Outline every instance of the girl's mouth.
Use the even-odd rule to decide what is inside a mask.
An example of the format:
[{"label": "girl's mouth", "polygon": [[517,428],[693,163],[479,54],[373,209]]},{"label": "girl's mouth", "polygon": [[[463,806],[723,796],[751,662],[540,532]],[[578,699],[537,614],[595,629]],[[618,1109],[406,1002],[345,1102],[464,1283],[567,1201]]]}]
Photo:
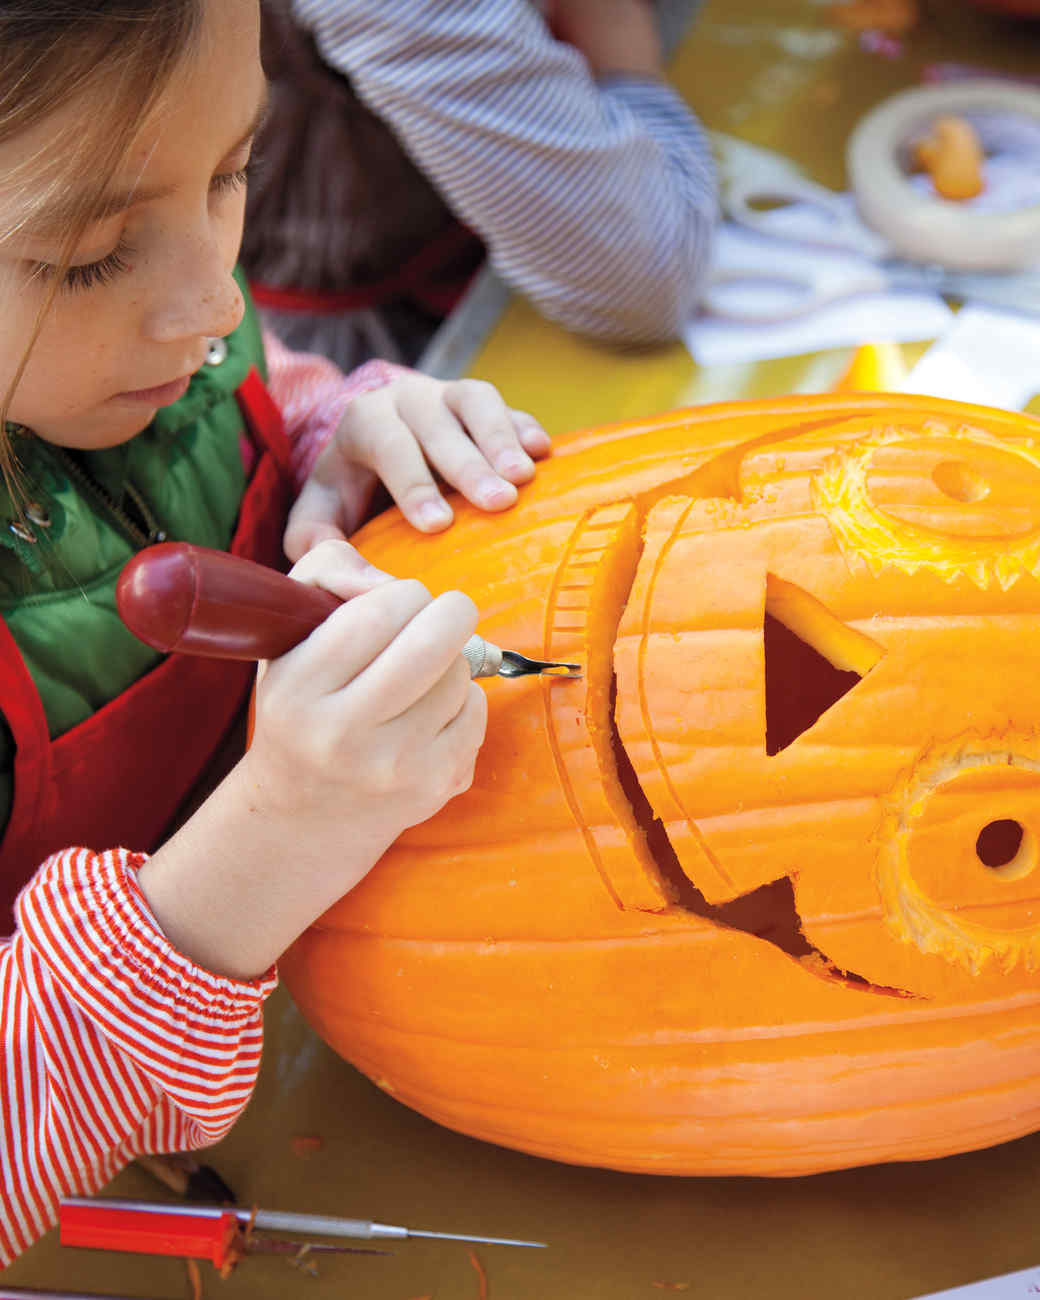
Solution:
[{"label": "girl's mouth", "polygon": [[192,376],[188,375],[168,383],[146,389],[127,391],[117,394],[115,400],[155,407],[165,406],[177,401],[187,390]]}]

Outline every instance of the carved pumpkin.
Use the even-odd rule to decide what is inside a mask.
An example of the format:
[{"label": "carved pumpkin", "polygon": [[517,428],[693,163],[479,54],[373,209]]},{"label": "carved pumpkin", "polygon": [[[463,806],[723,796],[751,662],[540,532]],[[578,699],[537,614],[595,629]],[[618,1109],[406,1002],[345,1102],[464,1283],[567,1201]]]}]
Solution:
[{"label": "carved pumpkin", "polygon": [[709,407],[566,437],[509,514],[487,517],[459,502],[455,526],[435,538],[418,537],[394,511],[373,521],[357,539],[365,554],[394,573],[420,575],[432,591],[461,586],[478,601],[487,638],[538,657],[581,661],[584,679],[492,680],[488,734],[472,789],[395,845],[368,878],[300,939],[283,961],[284,977],[301,1010],[330,1045],[400,1101],[461,1132],[557,1160],[671,1174],[796,1174],[876,1161],[931,1157],[999,1142],[1040,1126],[1040,424],[1028,417],[911,396],[848,395]]}]

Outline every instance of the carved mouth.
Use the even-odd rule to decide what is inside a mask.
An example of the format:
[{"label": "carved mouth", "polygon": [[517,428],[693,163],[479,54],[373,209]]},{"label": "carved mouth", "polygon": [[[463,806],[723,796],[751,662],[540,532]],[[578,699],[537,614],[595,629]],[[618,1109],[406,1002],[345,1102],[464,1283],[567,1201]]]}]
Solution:
[{"label": "carved mouth", "polygon": [[[801,916],[797,912],[792,880],[785,876],[725,903],[711,905],[684,872],[661,821],[655,816],[614,726],[612,730],[613,752],[618,778],[644,836],[649,851],[675,906],[724,927],[740,930],[777,947],[800,962],[814,976],[861,990],[889,996],[914,997],[906,990],[876,984],[853,972],[840,969],[805,937]],[[811,712],[799,715],[785,713],[785,728],[791,731],[806,729],[814,719]],[[853,672],[841,676],[859,679]],[[616,680],[612,705],[616,697]]]}]

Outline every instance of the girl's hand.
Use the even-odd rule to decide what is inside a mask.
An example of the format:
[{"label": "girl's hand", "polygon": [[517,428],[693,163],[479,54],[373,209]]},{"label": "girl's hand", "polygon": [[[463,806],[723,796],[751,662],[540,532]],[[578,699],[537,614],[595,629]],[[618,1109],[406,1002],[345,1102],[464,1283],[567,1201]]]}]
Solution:
[{"label": "girl's hand", "polygon": [[486,723],[486,700],[460,651],[476,626],[477,610],[464,594],[451,591],[435,598],[418,582],[395,580],[366,565],[348,543],[326,542],[308,554],[292,575],[348,598],[307,639],[279,659],[263,664],[258,682],[252,743],[244,758],[190,820],[142,868],[139,881],[160,924],[175,947],[209,969],[238,977],[255,976],[267,968],[309,924],[361,880],[402,831],[430,817],[455,795],[469,787]]},{"label": "girl's hand", "polygon": [[[403,830],[432,816],[448,799],[468,787],[484,729],[486,706],[484,692],[473,682],[460,650],[476,626],[477,612],[469,597],[454,591],[435,598],[416,580],[395,580],[374,570],[359,571],[356,551],[346,543],[328,541],[311,551],[294,569],[291,576],[341,594],[355,593],[293,651],[263,665],[258,679],[253,742],[244,760],[257,789],[264,790],[272,811],[281,811],[303,841],[309,834],[316,844],[332,839],[321,851],[326,871],[341,872],[332,897],[347,891]],[[361,864],[350,862],[359,845],[369,846]]]},{"label": "girl's hand", "polygon": [[517,501],[517,485],[529,481],[535,473],[534,460],[549,454],[550,438],[532,416],[509,408],[493,385],[477,380],[440,381],[416,373],[359,396],[348,407],[334,437],[320,455],[289,516],[283,544],[287,555],[295,561],[324,538],[346,538],[359,526],[377,481],[381,481],[409,521],[422,532],[438,532],[452,523],[452,510],[439,488],[436,475],[478,507],[490,511],[504,510]]}]

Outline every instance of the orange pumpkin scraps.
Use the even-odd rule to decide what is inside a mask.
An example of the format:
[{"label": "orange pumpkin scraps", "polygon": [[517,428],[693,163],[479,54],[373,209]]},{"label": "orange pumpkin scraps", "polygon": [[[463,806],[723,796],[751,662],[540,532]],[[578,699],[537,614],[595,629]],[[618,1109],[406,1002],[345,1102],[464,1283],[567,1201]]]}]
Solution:
[{"label": "orange pumpkin scraps", "polygon": [[889,342],[861,344],[854,352],[847,368],[830,389],[834,392],[898,392],[904,387],[908,372],[901,345]]},{"label": "orange pumpkin scraps", "polygon": [[930,134],[914,143],[911,153],[912,162],[918,169],[928,173],[937,193],[945,199],[962,200],[975,197],[984,190],[983,172],[984,154],[977,131],[967,119],[951,115],[945,115],[934,119]]},{"label": "orange pumpkin scraps", "polygon": [[468,1256],[471,1264],[477,1274],[478,1284],[478,1300],[487,1300],[488,1294],[488,1282],[486,1272],[479,1258],[473,1250],[468,1250]]},{"label": "orange pumpkin scraps", "polygon": [[324,1145],[323,1139],[316,1135],[294,1135],[290,1140],[290,1147],[294,1155],[303,1158],[308,1157],[321,1151]]},{"label": "orange pumpkin scraps", "polygon": [[905,35],[917,25],[920,16],[917,0],[843,0],[833,5],[830,10],[833,21],[848,30],[856,32],[880,31],[890,35]]},{"label": "orange pumpkin scraps", "polygon": [[369,559],[398,574],[420,573],[433,591],[464,584],[482,609],[482,634],[543,658],[560,649],[587,666],[586,681],[490,682],[488,730],[472,789],[399,840],[370,875],[299,940],[281,964],[288,987],[311,1023],[344,1056],[422,1113],[468,1134],[555,1159],[652,1173],[790,1175],[882,1160],[927,1158],[999,1142],[1040,1127],[1040,797],[1040,679],[1040,424],[1022,415],[897,394],[844,394],[707,407],[563,438],[513,511],[490,520],[461,503],[448,533],[419,539],[393,511],[372,522],[357,541]]}]

